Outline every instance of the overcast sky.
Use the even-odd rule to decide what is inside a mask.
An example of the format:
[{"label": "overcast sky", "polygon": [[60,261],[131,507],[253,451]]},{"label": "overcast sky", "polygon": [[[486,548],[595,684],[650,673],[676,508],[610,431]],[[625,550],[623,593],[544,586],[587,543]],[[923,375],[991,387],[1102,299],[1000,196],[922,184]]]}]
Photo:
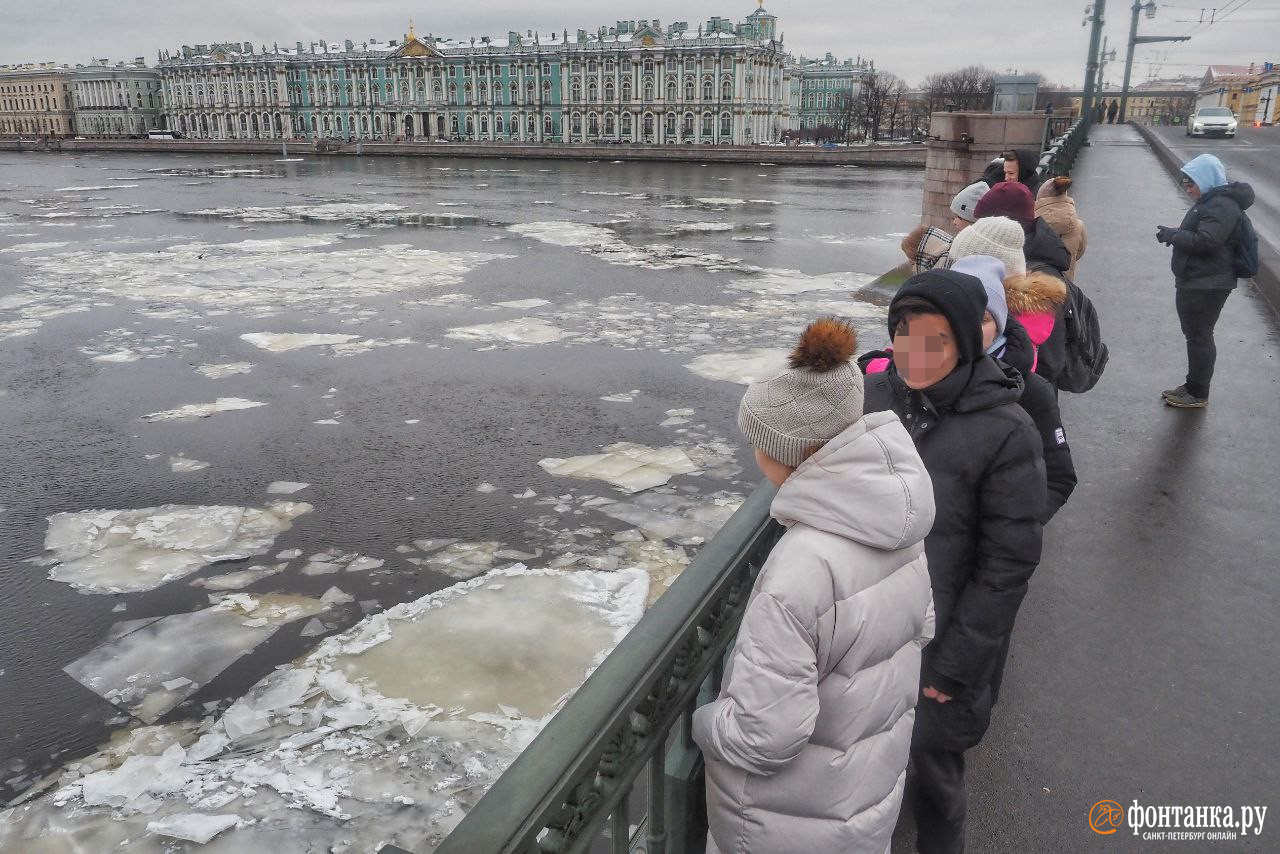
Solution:
[{"label": "overcast sky", "polygon": [[[486,35],[505,36],[508,30],[571,31],[636,19],[684,20],[694,27],[714,14],[739,20],[756,8],[753,0],[614,0],[543,0],[537,3],[488,0],[481,2],[407,2],[403,0],[202,0],[44,0],[0,0],[0,64],[39,61],[86,63],[94,57],[116,60],[144,56],[153,64],[158,49],[224,41],[291,44],[325,38],[332,41],[400,38],[412,17],[419,32],[458,38]],[[1081,83],[1090,30],[1081,26],[1086,0],[914,0],[908,3],[859,0],[768,0],[766,8],[777,16],[789,52],[806,55],[871,56],[879,69],[891,71],[916,86],[928,73],[982,63],[997,70],[1040,71],[1054,81],[1077,88]],[[1140,35],[1194,34],[1191,43],[1139,46],[1133,77],[1140,82],[1152,69],[1160,76],[1203,73],[1205,65],[1279,61],[1280,0],[1201,0],[1217,4],[1219,23],[1199,26],[1201,7],[1190,0],[1160,4],[1155,20],[1141,19]],[[1130,15],[1128,2],[1110,0],[1105,32],[1119,51],[1105,73],[1108,81],[1120,82]]]}]

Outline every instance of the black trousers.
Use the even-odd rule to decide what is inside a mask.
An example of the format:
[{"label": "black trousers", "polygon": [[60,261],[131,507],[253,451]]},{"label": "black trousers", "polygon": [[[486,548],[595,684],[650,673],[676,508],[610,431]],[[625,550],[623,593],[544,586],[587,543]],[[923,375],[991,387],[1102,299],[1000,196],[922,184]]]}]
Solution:
[{"label": "black trousers", "polygon": [[1186,382],[1187,392],[1198,398],[1208,399],[1216,358],[1216,347],[1214,339],[1214,329],[1225,303],[1231,292],[1225,289],[1199,290],[1180,288],[1176,290],[1176,307],[1182,331],[1186,339],[1188,368]]},{"label": "black trousers", "polygon": [[[964,777],[964,752],[913,748],[911,752],[914,778],[908,792],[914,813],[917,829],[917,851],[921,854],[960,854],[964,851],[966,800]],[[922,703],[934,701],[921,698]]]}]

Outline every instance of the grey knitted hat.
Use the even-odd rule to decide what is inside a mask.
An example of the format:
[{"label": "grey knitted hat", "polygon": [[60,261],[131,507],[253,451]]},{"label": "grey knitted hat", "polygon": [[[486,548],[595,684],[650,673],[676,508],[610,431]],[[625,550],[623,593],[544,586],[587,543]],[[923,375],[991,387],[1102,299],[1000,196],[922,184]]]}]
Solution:
[{"label": "grey knitted hat", "polygon": [[845,430],[863,416],[863,378],[858,368],[849,361],[856,348],[856,331],[846,323],[834,318],[824,318],[809,324],[790,358],[790,367],[770,377],[751,384],[741,402],[738,419],[740,428],[751,445],[786,466],[797,467],[816,449]]},{"label": "grey knitted hat", "polygon": [[976,218],[974,211],[982,196],[990,190],[990,186],[986,182],[980,181],[963,188],[954,198],[950,205],[950,209],[954,215],[969,222],[974,222]]}]

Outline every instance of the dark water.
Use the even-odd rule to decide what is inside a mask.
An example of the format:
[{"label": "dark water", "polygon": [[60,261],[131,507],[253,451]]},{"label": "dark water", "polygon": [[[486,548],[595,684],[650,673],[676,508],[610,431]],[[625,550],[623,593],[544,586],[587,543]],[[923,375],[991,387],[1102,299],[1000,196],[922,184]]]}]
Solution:
[{"label": "dark water", "polygon": [[[735,441],[734,415],[742,386],[703,378],[683,366],[700,353],[789,346],[813,299],[852,300],[850,288],[782,297],[744,320],[733,313],[758,295],[730,284],[766,270],[876,274],[899,262],[898,237],[918,221],[921,173],[915,170],[399,159],[314,159],[284,164],[268,157],[74,156],[0,154],[0,322],[39,319],[33,333],[0,338],[0,585],[0,799],[12,794],[67,757],[88,751],[128,717],[61,671],[101,642],[114,622],[206,608],[208,592],[187,583],[268,560],[222,563],[148,592],[93,596],[46,578],[47,569],[26,561],[42,552],[47,516],[68,511],[154,507],[169,503],[263,506],[269,481],[294,480],[312,484],[293,498],[315,505],[271,549],[342,550],[388,559],[384,571],[312,577],[299,574],[301,563],[248,589],[317,595],[335,584],[375,609],[405,601],[454,583],[442,574],[396,563],[395,546],[426,536],[499,541],[521,550],[546,545],[534,519],[549,511],[513,497],[527,488],[550,497],[579,488],[612,495],[609,485],[552,478],[536,465],[538,459],[590,453],[613,441],[669,446],[673,431],[659,426],[667,409],[694,408],[697,428]],[[473,265],[448,283],[418,282],[412,263],[378,270],[397,278],[392,288],[341,287],[328,296],[235,299],[238,290],[260,287],[263,270],[252,255],[221,270],[216,299],[151,288],[174,246],[292,238],[327,235],[325,245],[285,252],[323,280],[328,263],[349,276],[351,251],[379,257],[384,247],[511,256]],[[269,670],[314,646],[293,623],[228,669],[165,719],[201,714],[205,704],[234,698]],[[539,221],[605,225],[628,246],[662,246],[631,267],[582,249],[523,237],[508,226]],[[322,347],[270,354],[238,338],[243,332],[339,332],[415,342],[337,358]],[[448,328],[535,316],[568,332],[559,343],[497,347],[444,337]],[[262,222],[189,212],[222,208],[314,207],[332,203],[383,204],[404,209],[321,214],[333,219]],[[141,415],[224,396],[263,401],[268,406],[195,420],[146,423]],[[749,490],[756,477],[739,451],[739,476],[676,479],[687,494]],[[193,365],[251,361],[252,373],[210,380]],[[708,266],[653,269],[664,254],[731,259]],[[151,349],[156,356],[118,364],[90,358],[122,347]],[[171,473],[166,458],[180,453],[212,464],[195,473]],[[349,626],[364,615],[355,604],[330,614],[334,629]],[[628,527],[604,516],[565,520],[614,532]],[[526,311],[492,307],[495,302],[535,298],[549,303]],[[601,395],[643,389],[633,404],[602,403]],[[878,322],[865,321],[864,344],[880,345]],[[611,320],[620,305],[635,307],[642,319]],[[447,304],[412,304],[444,294],[468,295]],[[37,318],[42,306],[81,309]],[[599,334],[622,324],[634,335]],[[339,426],[316,425],[339,410]],[[709,222],[716,231],[679,229]]]}]

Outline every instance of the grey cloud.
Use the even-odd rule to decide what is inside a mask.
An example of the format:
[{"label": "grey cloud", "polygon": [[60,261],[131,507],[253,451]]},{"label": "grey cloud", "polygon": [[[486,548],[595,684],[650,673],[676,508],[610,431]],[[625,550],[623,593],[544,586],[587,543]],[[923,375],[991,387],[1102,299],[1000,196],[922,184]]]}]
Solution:
[{"label": "grey cloud", "polygon": [[[151,0],[55,0],[42,4],[28,3],[4,13],[5,25],[0,31],[0,63],[39,61],[86,62],[93,57],[155,59],[157,51],[186,44],[237,41],[260,43],[400,37],[412,17],[418,31],[459,38],[535,29],[543,32],[590,29],[622,19],[660,18],[664,22],[683,20],[695,25],[714,14],[739,20],[756,8],[750,0],[715,3],[663,0],[601,4],[598,0],[551,0],[538,4],[501,0],[479,3],[410,3],[381,0],[336,3],[311,0],[222,0],[162,2]],[[779,20],[789,51],[817,57],[828,51],[840,57],[862,54],[915,86],[928,74],[971,64],[1039,72],[1064,85],[1081,85],[1089,29],[1081,27],[1085,1],[1033,0],[918,0],[912,3],[869,2],[862,0],[774,0],[765,5]],[[1168,50],[1163,74],[1200,73],[1208,63],[1242,63],[1265,60],[1269,44],[1256,32],[1268,29],[1226,24],[1200,30],[1187,45],[1140,47],[1134,73],[1138,81],[1146,76],[1149,60]],[[1163,7],[1155,21],[1142,20],[1142,33],[1176,34],[1192,29],[1190,24],[1175,23],[1176,11]],[[1127,4],[1113,0],[1106,29],[1112,44],[1124,44],[1128,23]],[[1123,63],[1110,65],[1107,78],[1118,83]]]}]

